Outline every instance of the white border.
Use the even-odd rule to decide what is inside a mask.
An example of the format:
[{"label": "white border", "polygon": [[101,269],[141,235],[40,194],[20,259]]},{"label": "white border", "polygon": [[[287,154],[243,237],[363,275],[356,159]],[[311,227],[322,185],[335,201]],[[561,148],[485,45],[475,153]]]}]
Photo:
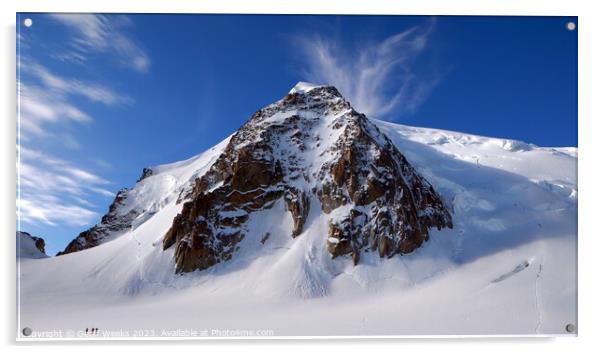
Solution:
[{"label": "white border", "polygon": [[[124,0],[84,1],[57,0],[49,1],[21,0],[17,3],[2,3],[3,40],[1,100],[4,111],[2,122],[2,153],[0,157],[4,171],[1,184],[3,200],[0,211],[1,223],[5,228],[3,248],[5,264],[3,302],[6,308],[0,332],[5,336],[4,344],[15,344],[15,298],[14,225],[15,205],[12,198],[15,194],[15,77],[15,12],[90,12],[199,13],[299,13],[461,15],[546,15],[579,16],[579,190],[579,319],[579,338],[509,338],[505,337],[452,339],[446,336],[442,338],[393,340],[389,337],[371,337],[367,339],[325,339],[319,336],[309,341],[298,338],[287,340],[262,338],[245,341],[171,341],[166,343],[162,337],[152,341],[151,352],[164,352],[164,345],[182,345],[186,343],[225,343],[250,345],[252,350],[281,352],[284,344],[287,352],[307,352],[307,345],[337,345],[332,350],[342,351],[365,350],[364,345],[403,345],[405,350],[431,352],[447,351],[502,353],[526,349],[532,352],[563,353],[587,352],[598,346],[601,297],[599,275],[602,232],[597,222],[601,198],[600,191],[600,168],[602,147],[600,143],[602,111],[600,105],[602,79],[601,75],[602,59],[601,42],[602,12],[594,1],[565,0],[508,0],[504,1],[482,0],[417,0],[413,1],[367,0],[354,2],[347,0],[311,1],[214,0],[194,1],[157,0],[129,1]],[[45,352],[82,351],[75,346],[59,347],[56,342],[46,342]],[[107,351],[100,344],[109,342],[86,341],[97,345],[86,350]],[[22,345],[11,348],[16,350],[33,349]],[[131,347],[132,342],[110,342]]]},{"label": "white border", "polygon": [[147,0],[142,4],[136,1],[111,0],[101,1],[85,1],[55,0],[51,2],[30,0],[20,0],[17,11],[24,12],[44,12],[48,11],[59,12],[126,12],[149,13],[259,13],[319,14],[323,13],[334,14],[394,14],[417,15],[542,15],[574,16],[578,15],[579,9],[587,8],[586,1],[565,1],[549,0],[544,4],[536,0],[507,0],[503,1],[461,0],[431,0],[397,1],[389,0],[349,1],[341,0],[319,1],[312,0],[300,1],[233,0],[211,1],[181,1]]}]

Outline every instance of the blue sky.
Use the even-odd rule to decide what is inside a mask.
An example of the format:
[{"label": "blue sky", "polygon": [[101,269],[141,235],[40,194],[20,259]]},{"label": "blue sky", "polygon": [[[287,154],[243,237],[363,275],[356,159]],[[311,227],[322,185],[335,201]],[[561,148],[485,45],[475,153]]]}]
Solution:
[{"label": "blue sky", "polygon": [[[297,81],[335,84],[359,111],[373,117],[405,124],[454,130],[481,135],[512,138],[544,146],[577,146],[577,31],[568,31],[564,24],[577,18],[563,17],[282,16],[199,15],[73,15],[19,14],[17,18],[18,51],[20,55],[21,219],[20,229],[46,238],[48,254],[55,254],[80,232],[99,221],[119,188],[132,186],[144,167],[185,159],[211,147],[237,129],[254,111],[284,96]],[[21,23],[25,17],[33,19],[33,26],[26,28]]]}]

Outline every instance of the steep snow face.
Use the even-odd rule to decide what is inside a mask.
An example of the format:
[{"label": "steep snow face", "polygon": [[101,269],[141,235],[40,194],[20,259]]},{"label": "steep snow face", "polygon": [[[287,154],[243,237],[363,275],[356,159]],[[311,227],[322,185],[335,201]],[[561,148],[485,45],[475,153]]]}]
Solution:
[{"label": "steep snow face", "polygon": [[430,228],[452,227],[451,217],[433,187],[417,173],[407,160],[384,134],[363,115],[355,111],[334,87],[300,84],[281,100],[258,111],[234,135],[222,154],[205,175],[197,180],[180,213],[175,219],[163,242],[164,249],[175,248],[176,272],[188,272],[213,266],[218,263],[231,260],[240,248],[238,244],[246,237],[257,237],[256,230],[250,229],[247,223],[251,213],[270,208],[282,197],[286,206],[280,210],[283,218],[288,211],[293,223],[292,237],[304,237],[305,224],[314,222],[309,216],[313,204],[327,215],[328,232],[323,235],[323,242],[333,257],[349,255],[355,264],[359,263],[362,253],[376,251],[383,257],[410,253],[428,239]]},{"label": "steep snow face", "polygon": [[[180,328],[217,329],[271,329],[275,335],[343,335],[526,334],[563,335],[567,324],[576,324],[577,148],[543,148],[507,139],[488,138],[456,132],[406,126],[371,120],[417,171],[431,183],[453,216],[454,228],[432,229],[430,240],[412,253],[382,259],[377,252],[364,252],[356,266],[346,257],[333,258],[328,249],[330,217],[348,215],[347,205],[324,213],[320,199],[312,198],[301,234],[293,238],[295,222],[284,198],[273,200],[273,207],[250,213],[244,227],[248,230],[231,259],[204,270],[178,275],[174,274],[174,246],[163,251],[163,239],[194,187],[196,179],[205,175],[230,144],[230,138],[210,150],[187,161],[152,168],[153,173],[137,183],[126,205],[146,211],[154,202],[161,206],[96,247],[58,257],[19,260],[19,319],[22,325],[39,330],[77,330],[91,326],[107,330],[154,330],[156,334]],[[287,119],[284,114],[270,119]],[[327,141],[334,144],[339,135]]]},{"label": "steep snow face", "polygon": [[71,253],[94,247],[117,238],[132,229],[136,228],[172,202],[176,201],[182,193],[187,193],[198,176],[203,174],[215,160],[220,152],[227,144],[229,137],[206,152],[184,161],[144,169],[142,175],[132,189],[124,188],[118,192],[107,213],[103,216],[98,224],[83,232],[70,242],[60,255]]},{"label": "steep snow face", "polygon": [[17,242],[17,258],[27,258],[36,259],[49,257],[45,253],[45,243],[43,239],[39,237],[33,236],[26,232],[18,231],[16,232]]}]

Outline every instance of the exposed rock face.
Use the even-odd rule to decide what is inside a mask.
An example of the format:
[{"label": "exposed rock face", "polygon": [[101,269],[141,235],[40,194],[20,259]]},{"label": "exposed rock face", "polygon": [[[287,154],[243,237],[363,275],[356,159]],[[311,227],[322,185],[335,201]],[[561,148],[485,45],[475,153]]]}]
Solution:
[{"label": "exposed rock face", "polygon": [[17,252],[18,257],[25,258],[43,258],[47,257],[45,250],[45,242],[43,238],[34,236],[27,232],[21,231],[17,231],[16,234],[18,247]]},{"label": "exposed rock face", "polygon": [[131,210],[126,213],[122,213],[120,209],[126,202],[129,190],[128,188],[123,188],[118,192],[107,213],[102,218],[100,223],[81,233],[73,240],[68,244],[64,251],[58,253],[57,256],[79,251],[97,246],[113,233],[125,230],[131,227],[133,220],[143,211],[135,210]]},{"label": "exposed rock face", "polygon": [[410,253],[428,239],[428,228],[433,227],[452,227],[451,218],[439,197],[429,183],[416,172],[406,159],[389,140],[363,115],[352,112],[347,119],[343,133],[344,139],[340,139],[333,145],[338,154],[335,159],[323,165],[317,178],[326,182],[315,191],[322,204],[323,211],[327,213],[344,206],[349,206],[345,212],[331,219],[328,246],[334,257],[351,253],[356,263],[361,250],[367,247],[378,251],[381,257],[390,257],[398,253]]},{"label": "exposed rock face", "polygon": [[[429,238],[429,228],[452,227],[451,217],[433,187],[420,176],[386,136],[362,114],[356,112],[333,86],[311,87],[305,84],[302,89],[294,89],[282,99],[256,112],[230,139],[227,146],[207,171],[190,179],[184,188],[177,189],[177,203],[183,203],[181,211],[173,220],[170,228],[163,238],[163,250],[173,247],[176,273],[205,269],[234,257],[240,241],[248,236],[247,223],[252,213],[273,207],[280,200],[283,216],[291,218],[291,238],[302,237],[311,211],[329,216],[328,234],[324,234],[324,246],[333,257],[349,256],[356,265],[362,251],[373,251],[384,257],[412,252]],[[166,201],[150,199],[142,203],[131,202],[145,197],[147,179],[155,178],[153,170],[145,167],[135,190],[122,189],[98,224],[77,236],[59,255],[94,247],[147,220]],[[264,245],[270,233],[257,236]]]},{"label": "exposed rock face", "polygon": [[153,170],[150,168],[145,167],[143,170],[142,174],[136,182],[138,183],[139,182],[153,175]]},{"label": "exposed rock face", "polygon": [[325,246],[334,257],[350,254],[355,265],[360,261],[360,251],[367,249],[379,252],[381,258],[411,252],[428,239],[429,228],[452,227],[451,217],[433,187],[420,176],[386,136],[362,114],[356,112],[334,87],[321,86],[306,90],[293,90],[281,100],[258,111],[238,131],[231,139],[228,146],[206,174],[196,180],[192,189],[180,199],[186,201],[163,240],[163,249],[175,247],[176,272],[188,272],[209,267],[232,258],[238,244],[245,236],[245,224],[253,212],[271,207],[282,198],[292,220],[293,228],[291,238],[302,235],[313,200],[330,216],[329,234],[324,236]]},{"label": "exposed rock face", "polygon": [[38,249],[40,252],[45,254],[45,242],[43,238],[39,237],[32,236],[32,238],[34,241],[36,249]]}]

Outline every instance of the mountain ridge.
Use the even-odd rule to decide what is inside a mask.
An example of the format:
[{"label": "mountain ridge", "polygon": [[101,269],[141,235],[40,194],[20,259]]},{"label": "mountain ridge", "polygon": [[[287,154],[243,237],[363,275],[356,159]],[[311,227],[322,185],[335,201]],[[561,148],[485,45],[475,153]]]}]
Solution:
[{"label": "mountain ridge", "polygon": [[294,222],[292,237],[300,236],[309,211],[311,197],[318,198],[323,212],[329,214],[340,207],[348,206],[347,214],[337,218],[336,212],[329,221],[329,230],[324,242],[334,258],[351,253],[354,264],[358,263],[361,250],[377,249],[381,257],[389,257],[397,253],[409,253],[421,245],[428,237],[428,228],[452,227],[451,217],[437,194],[429,183],[417,174],[406,159],[382,133],[364,115],[356,112],[335,87],[299,83],[284,98],[256,112],[234,135],[225,150],[206,175],[197,180],[181,212],[175,219],[163,242],[164,249],[176,246],[176,272],[207,268],[221,261],[229,260],[244,235],[244,225],[250,212],[273,206],[275,200],[283,197]]},{"label": "mountain ridge", "polygon": [[[346,215],[335,212],[329,222],[325,245],[333,257],[351,255],[354,265],[359,262],[361,251],[377,250],[381,257],[411,252],[429,239],[428,228],[452,227],[451,215],[431,185],[415,171],[408,161],[366,116],[354,110],[335,87],[299,82],[284,98],[257,111],[230,139],[225,149],[205,174],[180,191],[177,203],[183,202],[181,213],[176,216],[163,240],[164,250],[175,245],[176,272],[186,272],[207,268],[219,262],[229,260],[245,233],[245,223],[250,212],[272,207],[276,199],[285,198],[285,211],[291,214],[294,224],[291,236],[296,237],[301,234],[309,212],[310,198],[318,198],[323,212],[329,214],[338,208],[346,206]],[[111,239],[111,235],[130,229],[142,215],[151,213],[144,209],[126,207],[130,189],[121,189],[100,223],[76,237],[58,256],[91,248]],[[144,168],[137,184],[153,175],[153,168]]]},{"label": "mountain ridge", "polygon": [[[187,273],[175,273],[175,246],[163,250],[163,241],[198,178],[203,178],[224,152],[233,136],[228,137],[214,147],[185,161],[151,167],[152,173],[129,189],[118,216],[134,209],[141,212],[126,229],[114,233],[98,246],[56,257],[18,260],[21,296],[18,300],[22,322],[40,330],[85,328],[93,317],[96,326],[107,329],[228,328],[234,323],[241,328],[273,328],[278,335],[348,335],[517,334],[565,334],[566,323],[576,323],[577,157],[577,148],[518,148],[524,144],[458,132],[414,127],[371,119],[373,123],[406,158],[413,168],[432,185],[453,217],[453,228],[429,229],[430,240],[410,253],[381,258],[377,251],[362,251],[358,265],[353,265],[352,253],[336,257],[328,250],[329,214],[323,212],[319,198],[310,198],[307,218],[300,235],[292,237],[296,225],[283,197],[274,200],[274,206],[249,213],[245,225],[249,230],[230,260]],[[349,215],[350,207],[330,211],[343,218]],[[86,316],[64,316],[66,312]],[[304,181],[301,172],[296,181]]]}]

